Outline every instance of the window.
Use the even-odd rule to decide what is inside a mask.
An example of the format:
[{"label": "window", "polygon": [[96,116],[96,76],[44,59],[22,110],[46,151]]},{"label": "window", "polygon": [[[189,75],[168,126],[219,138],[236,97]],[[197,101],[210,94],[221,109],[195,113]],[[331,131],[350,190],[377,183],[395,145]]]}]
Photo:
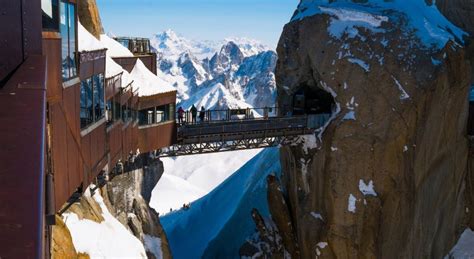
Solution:
[{"label": "window", "polygon": [[77,76],[76,57],[77,50],[76,47],[76,40],[75,5],[70,3],[66,3],[61,1],[59,6],[60,16],[60,26],[59,28],[62,40],[61,44],[62,52],[62,72],[63,80],[66,81],[72,78]]},{"label": "window", "polygon": [[104,78],[103,74],[100,74],[84,80],[81,82],[80,97],[80,111],[81,129],[85,128],[93,123],[98,121],[105,116],[104,86]]},{"label": "window", "polygon": [[80,112],[81,128],[84,128],[92,123],[93,123],[93,86],[92,79],[88,78],[90,79],[83,80],[81,83],[81,87],[80,92],[81,92],[80,99]]},{"label": "window", "polygon": [[139,111],[139,125],[150,125],[155,124],[162,123],[175,120],[175,104],[168,104],[166,105],[165,105]]},{"label": "window", "polygon": [[94,87],[94,100],[95,118],[98,119],[102,118],[104,115],[105,106],[104,97],[104,78],[103,74],[93,75]]},{"label": "window", "polygon": [[58,0],[41,0],[42,12],[42,25],[44,30],[52,30],[57,31],[59,28]]},{"label": "window", "polygon": [[120,44],[128,49],[129,47],[129,39],[117,38],[116,39]]}]

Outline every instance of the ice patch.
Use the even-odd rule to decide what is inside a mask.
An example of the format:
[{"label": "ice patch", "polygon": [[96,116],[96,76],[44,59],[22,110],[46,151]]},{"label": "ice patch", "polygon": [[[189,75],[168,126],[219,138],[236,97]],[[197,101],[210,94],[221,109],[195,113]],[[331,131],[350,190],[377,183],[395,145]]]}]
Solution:
[{"label": "ice patch", "polygon": [[356,58],[348,58],[348,61],[354,64],[358,65],[363,69],[364,69],[365,72],[370,72],[370,65],[368,64],[364,61],[360,59]]},{"label": "ice patch", "polygon": [[348,200],[348,206],[347,210],[352,213],[355,213],[356,211],[356,201],[357,201],[356,197],[352,194],[350,194]]},{"label": "ice patch", "polygon": [[311,215],[312,216],[316,219],[320,219],[321,221],[325,221],[324,220],[321,214],[320,213],[312,212],[310,213]]},{"label": "ice patch", "polygon": [[386,22],[389,20],[387,16],[376,15],[362,11],[355,10],[342,8],[335,9],[337,8],[323,7],[319,7],[322,12],[336,16],[338,20],[343,21],[354,22],[358,22],[374,27],[381,27],[382,22]]},{"label": "ice patch", "polygon": [[432,64],[436,66],[437,66],[443,63],[439,60],[432,57],[431,58]]},{"label": "ice patch", "polygon": [[359,182],[359,189],[362,194],[364,194],[364,196],[373,196],[377,197],[377,194],[374,189],[374,184],[372,180],[367,184],[365,184],[364,180],[361,179]]},{"label": "ice patch", "polygon": [[410,98],[410,97],[399,81],[392,75],[393,76],[391,76],[401,93],[400,98],[400,100],[404,100]]},{"label": "ice patch", "polygon": [[343,120],[356,120],[355,111],[350,111],[348,112],[347,112],[345,116],[344,115]]},{"label": "ice patch", "polygon": [[301,164],[302,176],[303,186],[306,193],[308,193],[310,192],[310,188],[307,176],[308,174],[308,167],[310,163],[310,159],[309,162],[302,158],[303,159],[300,159]]}]

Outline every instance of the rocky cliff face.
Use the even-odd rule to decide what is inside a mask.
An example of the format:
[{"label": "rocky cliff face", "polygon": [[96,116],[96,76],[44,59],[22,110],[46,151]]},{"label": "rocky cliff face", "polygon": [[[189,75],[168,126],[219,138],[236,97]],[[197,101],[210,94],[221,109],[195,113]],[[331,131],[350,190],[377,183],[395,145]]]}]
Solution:
[{"label": "rocky cliff face", "polygon": [[[63,213],[65,222],[73,215],[80,220],[87,220],[101,224],[105,222],[104,213],[105,209],[115,218],[143,244],[148,258],[157,258],[157,253],[159,258],[172,258],[166,235],[160,224],[159,215],[149,205],[152,190],[157,183],[163,173],[163,166],[162,162],[158,160],[154,160],[151,164],[143,165],[139,159],[138,162],[134,165],[135,169],[119,175],[114,176],[107,184],[100,188],[96,188],[94,192],[99,192],[101,197],[103,207],[89,191]],[[64,224],[63,219],[58,217],[57,221],[57,225],[53,227],[53,234],[52,257],[57,258],[88,258],[88,254],[77,254],[67,224]],[[76,233],[77,242],[84,243],[83,237]],[[103,240],[103,242],[114,242],[113,238],[110,240]]]},{"label": "rocky cliff face", "polygon": [[[274,208],[287,204],[294,233],[286,235],[296,237],[300,258],[322,257],[327,258],[441,258],[447,254],[461,232],[470,209],[466,207],[465,195],[468,153],[466,130],[468,104],[467,100],[471,69],[466,54],[466,35],[444,18],[435,7],[417,0],[408,7],[397,2],[364,1],[370,4],[349,3],[344,1],[302,1],[291,22],[285,26],[278,48],[279,59],[276,71],[279,105],[290,112],[296,93],[303,91],[308,102],[320,99],[317,95],[321,89],[334,96],[333,115],[327,125],[310,136],[301,139],[300,144],[283,148],[281,154],[285,202],[271,201],[269,207]],[[276,223],[279,230],[292,228]]]},{"label": "rocky cliff face", "polygon": [[105,33],[104,32],[96,2],[96,0],[77,0],[78,12],[78,16],[81,23],[89,32],[99,39],[101,34]]},{"label": "rocky cliff face", "polygon": [[[130,229],[132,233],[146,245],[148,236],[161,239],[161,246],[164,258],[172,258],[166,235],[160,224],[159,215],[149,205],[153,188],[155,187],[164,171],[162,162],[158,160],[154,160],[151,164],[143,166],[144,167],[113,177],[115,178],[102,188],[102,193],[109,209],[119,221]],[[152,258],[156,257],[147,250],[147,257]]]}]

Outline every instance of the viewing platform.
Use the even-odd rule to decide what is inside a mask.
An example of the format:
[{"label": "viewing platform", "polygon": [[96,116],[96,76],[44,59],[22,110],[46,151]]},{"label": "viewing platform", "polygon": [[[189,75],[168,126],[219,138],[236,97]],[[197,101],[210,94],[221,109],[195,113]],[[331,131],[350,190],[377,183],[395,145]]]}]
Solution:
[{"label": "viewing platform", "polygon": [[255,109],[237,109],[204,111],[203,121],[199,118],[199,114],[194,122],[190,113],[186,111],[183,121],[179,122],[179,117],[178,115],[177,139],[175,145],[161,149],[157,155],[161,157],[178,156],[249,149],[272,147],[285,144],[290,144],[293,140],[299,136],[313,134],[316,129],[323,127],[325,123],[329,120],[331,114],[318,114],[287,116],[279,116],[276,108],[259,108]]}]

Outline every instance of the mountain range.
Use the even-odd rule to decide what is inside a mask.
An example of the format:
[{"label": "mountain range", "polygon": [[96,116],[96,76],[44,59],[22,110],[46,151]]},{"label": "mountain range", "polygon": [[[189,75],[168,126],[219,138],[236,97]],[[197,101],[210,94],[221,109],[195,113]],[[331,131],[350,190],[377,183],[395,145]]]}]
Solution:
[{"label": "mountain range", "polygon": [[218,109],[256,107],[271,107],[275,105],[276,87],[274,71],[277,59],[276,53],[268,47],[255,40],[244,38],[229,38],[222,41],[202,41],[190,40],[180,36],[170,29],[159,34],[154,35],[151,39],[151,46],[158,54],[158,76],[178,89],[178,105],[188,110],[193,104],[197,107],[203,106],[207,109]]}]

